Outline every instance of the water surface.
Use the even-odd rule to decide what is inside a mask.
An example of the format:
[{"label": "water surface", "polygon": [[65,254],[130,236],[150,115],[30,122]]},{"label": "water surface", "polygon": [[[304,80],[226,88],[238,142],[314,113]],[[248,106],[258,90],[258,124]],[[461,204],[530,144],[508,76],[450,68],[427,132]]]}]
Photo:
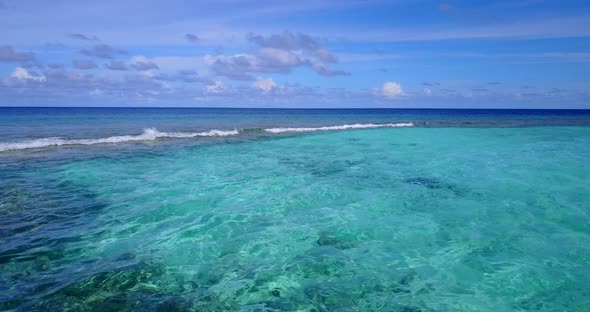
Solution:
[{"label": "water surface", "polygon": [[[546,111],[373,111],[282,111],[148,110],[135,114],[126,110],[44,110],[0,109],[1,143],[27,142],[43,138],[92,139],[141,134],[144,128],[156,128],[161,132],[188,133],[238,129],[239,135],[183,138],[163,138],[106,144],[54,146],[0,152],[0,310],[109,310],[132,311],[158,310],[235,311],[584,311],[590,304],[589,288],[590,272],[590,116],[586,112]],[[244,129],[329,126],[412,122],[413,126],[278,134]]]}]

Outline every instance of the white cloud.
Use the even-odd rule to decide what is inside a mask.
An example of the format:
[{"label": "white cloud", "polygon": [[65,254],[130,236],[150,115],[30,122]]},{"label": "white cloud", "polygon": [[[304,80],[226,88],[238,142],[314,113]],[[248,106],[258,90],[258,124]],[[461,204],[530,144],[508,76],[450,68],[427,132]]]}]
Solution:
[{"label": "white cloud", "polygon": [[24,68],[20,67],[16,67],[16,68],[12,74],[11,73],[11,78],[12,78],[20,80],[28,80],[37,81],[41,82],[46,80],[46,77],[42,75],[34,75],[30,73]]},{"label": "white cloud", "polygon": [[209,85],[206,86],[206,89],[207,93],[219,93],[223,88],[223,84],[221,81],[217,81],[213,84]]},{"label": "white cloud", "polygon": [[260,89],[263,93],[267,93],[277,86],[275,82],[274,82],[272,78],[266,78],[258,77],[256,81],[255,83],[254,81],[254,87]]},{"label": "white cloud", "polygon": [[260,56],[270,64],[277,66],[291,67],[299,65],[302,61],[301,57],[298,55],[299,53],[287,50],[283,50],[274,48],[262,48],[259,52]]},{"label": "white cloud", "polygon": [[432,95],[432,90],[429,88],[424,88],[423,93],[424,91],[424,94],[429,96]]},{"label": "white cloud", "polygon": [[404,93],[400,84],[396,82],[385,82],[382,87],[381,91],[383,96],[387,97],[388,98],[394,98],[399,97],[404,95]]},{"label": "white cloud", "polygon": [[207,54],[204,58],[204,62],[209,65],[212,74],[229,78],[233,80],[255,80],[250,74],[255,72],[262,73],[276,73],[287,74],[298,67],[309,67],[318,74],[325,76],[341,76],[350,74],[341,70],[331,70],[329,65],[337,62],[336,57],[315,39],[307,35],[299,33],[295,34],[288,32],[283,33],[266,36],[250,33],[247,37],[248,41],[259,47],[253,54],[235,54],[231,56],[220,54],[212,56]]}]

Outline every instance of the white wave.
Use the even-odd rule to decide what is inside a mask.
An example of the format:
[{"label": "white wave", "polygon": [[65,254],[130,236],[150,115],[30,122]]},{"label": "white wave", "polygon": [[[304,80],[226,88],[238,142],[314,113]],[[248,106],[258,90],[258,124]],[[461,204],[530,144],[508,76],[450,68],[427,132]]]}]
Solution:
[{"label": "white wave", "polygon": [[302,132],[325,131],[337,130],[358,129],[377,128],[400,127],[411,127],[415,125],[412,123],[388,123],[384,124],[358,124],[342,125],[332,126],[314,127],[288,128],[268,128],[263,130],[272,133],[297,132]]},{"label": "white wave", "polygon": [[[161,138],[183,138],[206,137],[228,136],[237,135],[241,132],[237,130],[213,130],[202,132],[161,132],[153,128],[147,128],[142,134],[136,135],[125,135],[94,139],[64,139],[57,137],[52,137],[30,140],[19,142],[0,143],[0,152],[29,149],[52,147],[57,146],[80,145],[111,144],[139,141],[152,141]],[[306,132],[321,131],[374,128],[399,127],[410,127],[415,125],[411,123],[389,123],[385,124],[356,124],[318,127],[314,128],[309,127],[295,128],[269,128],[263,130],[272,133],[297,132]]]},{"label": "white wave", "polygon": [[142,134],[136,135],[126,135],[95,139],[74,139],[70,140],[57,137],[44,138],[11,143],[0,143],[0,152],[14,150],[18,150],[49,147],[56,146],[75,145],[113,144],[117,143],[139,141],[152,141],[161,138],[184,138],[203,137],[226,136],[236,135],[240,132],[237,130],[212,130],[204,132],[161,132],[153,128],[147,128]]}]

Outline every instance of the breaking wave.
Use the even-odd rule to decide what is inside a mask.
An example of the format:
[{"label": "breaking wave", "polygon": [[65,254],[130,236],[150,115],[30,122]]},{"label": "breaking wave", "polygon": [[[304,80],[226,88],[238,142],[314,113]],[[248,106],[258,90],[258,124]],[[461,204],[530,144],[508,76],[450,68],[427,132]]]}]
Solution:
[{"label": "breaking wave", "polygon": [[212,130],[204,132],[161,132],[153,128],[147,128],[142,134],[136,135],[131,135],[113,136],[105,138],[91,139],[64,139],[57,137],[53,137],[30,140],[13,143],[0,143],[0,152],[4,151],[30,149],[56,146],[73,145],[116,144],[117,143],[139,141],[152,141],[161,138],[183,138],[204,137],[227,136],[240,134],[238,130]]},{"label": "breaking wave", "polygon": [[294,132],[304,132],[325,131],[338,130],[357,129],[376,128],[399,127],[411,127],[415,125],[412,123],[389,123],[385,124],[357,124],[343,125],[331,126],[315,127],[285,128],[271,128],[263,129],[267,132],[275,133]]},{"label": "breaking wave", "polygon": [[290,127],[282,128],[260,128],[239,130],[213,130],[202,132],[161,132],[153,128],[144,129],[143,133],[136,135],[125,135],[94,139],[64,139],[57,137],[52,137],[37,139],[27,140],[20,142],[4,143],[0,143],[0,152],[61,146],[78,145],[113,144],[126,142],[143,141],[152,141],[161,138],[184,138],[207,137],[214,137],[233,136],[241,134],[260,133],[264,132],[276,134],[294,132],[308,132],[337,130],[358,129],[377,128],[400,127],[410,127],[415,125],[411,123],[388,123],[386,124],[357,124],[315,127],[306,127],[294,128]]}]

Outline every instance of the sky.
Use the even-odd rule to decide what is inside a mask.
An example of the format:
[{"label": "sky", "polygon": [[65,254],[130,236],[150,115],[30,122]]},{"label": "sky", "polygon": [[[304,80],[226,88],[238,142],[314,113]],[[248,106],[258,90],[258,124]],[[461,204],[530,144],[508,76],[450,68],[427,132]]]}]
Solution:
[{"label": "sky", "polygon": [[173,0],[159,1],[68,1],[0,0],[0,106],[224,107],[333,108],[363,107],[408,108],[590,108],[590,1],[550,1],[536,0],[490,1],[354,0],[246,1],[226,0],[204,1]]}]

